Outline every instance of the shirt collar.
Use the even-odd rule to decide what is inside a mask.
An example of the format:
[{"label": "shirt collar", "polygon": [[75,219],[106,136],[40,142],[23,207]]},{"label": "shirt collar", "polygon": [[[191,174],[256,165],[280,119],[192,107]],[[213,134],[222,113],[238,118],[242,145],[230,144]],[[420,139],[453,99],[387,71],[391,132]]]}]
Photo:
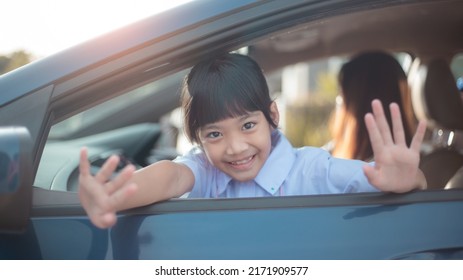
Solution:
[{"label": "shirt collar", "polygon": [[272,195],[279,191],[285,180],[287,178],[295,160],[295,155],[291,145],[284,135],[278,130],[274,130],[272,133],[272,150],[266,162],[258,174],[254,181],[262,188]]},{"label": "shirt collar", "polygon": [[223,172],[219,171],[219,169],[214,169],[220,174],[216,174],[218,175],[217,180],[218,185],[217,188],[217,192],[216,197],[220,197],[221,193],[222,195],[228,187],[232,179],[230,176]]}]

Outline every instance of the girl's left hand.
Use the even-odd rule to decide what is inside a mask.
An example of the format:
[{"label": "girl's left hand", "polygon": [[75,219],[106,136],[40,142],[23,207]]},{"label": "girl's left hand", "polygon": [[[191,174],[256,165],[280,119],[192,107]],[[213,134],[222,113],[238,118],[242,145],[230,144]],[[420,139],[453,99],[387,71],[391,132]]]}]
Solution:
[{"label": "girl's left hand", "polygon": [[419,123],[415,134],[409,148],[406,143],[405,135],[400,112],[398,105],[394,103],[390,103],[390,108],[393,128],[391,133],[381,102],[375,99],[372,103],[373,113],[368,113],[365,117],[365,121],[373,151],[375,164],[374,166],[366,165],[363,168],[365,174],[371,184],[382,191],[387,191],[401,193],[410,191],[416,188],[426,188],[426,181],[422,172],[419,168],[420,156],[420,150],[426,128],[426,124],[423,120]]}]

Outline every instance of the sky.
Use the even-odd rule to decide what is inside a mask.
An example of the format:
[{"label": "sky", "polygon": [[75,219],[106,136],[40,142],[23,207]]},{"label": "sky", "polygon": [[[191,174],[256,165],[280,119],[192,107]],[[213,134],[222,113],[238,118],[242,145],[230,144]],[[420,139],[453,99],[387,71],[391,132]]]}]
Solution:
[{"label": "sky", "polygon": [[190,0],[65,0],[1,0],[0,5],[0,55],[6,55],[17,50],[25,50],[38,59],[52,54],[138,20],[163,11],[174,6],[191,1]]}]

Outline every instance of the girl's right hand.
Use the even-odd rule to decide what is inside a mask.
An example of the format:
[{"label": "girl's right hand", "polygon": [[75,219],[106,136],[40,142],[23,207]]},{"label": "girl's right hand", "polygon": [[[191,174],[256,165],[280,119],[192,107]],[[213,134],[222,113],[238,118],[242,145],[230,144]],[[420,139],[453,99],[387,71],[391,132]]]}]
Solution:
[{"label": "girl's right hand", "polygon": [[79,169],[80,171],[78,192],[80,201],[91,221],[94,225],[100,228],[107,228],[113,226],[117,220],[116,211],[123,209],[123,204],[129,197],[135,193],[138,188],[136,184],[130,181],[135,171],[135,167],[131,165],[126,166],[114,179],[110,179],[119,162],[119,157],[114,155],[109,158],[94,177],[90,171],[90,164],[87,157],[87,149],[82,147],[80,155],[80,162]]}]

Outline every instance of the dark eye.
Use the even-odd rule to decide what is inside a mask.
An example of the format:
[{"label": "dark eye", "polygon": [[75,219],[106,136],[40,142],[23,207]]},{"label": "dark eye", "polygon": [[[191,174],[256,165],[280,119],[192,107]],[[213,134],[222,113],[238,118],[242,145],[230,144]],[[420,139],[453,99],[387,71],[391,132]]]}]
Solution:
[{"label": "dark eye", "polygon": [[255,123],[253,122],[248,122],[244,124],[243,127],[244,130],[248,130],[254,127],[255,125]]},{"label": "dark eye", "polygon": [[220,137],[221,133],[216,131],[208,133],[206,137],[209,138],[216,138]]}]

